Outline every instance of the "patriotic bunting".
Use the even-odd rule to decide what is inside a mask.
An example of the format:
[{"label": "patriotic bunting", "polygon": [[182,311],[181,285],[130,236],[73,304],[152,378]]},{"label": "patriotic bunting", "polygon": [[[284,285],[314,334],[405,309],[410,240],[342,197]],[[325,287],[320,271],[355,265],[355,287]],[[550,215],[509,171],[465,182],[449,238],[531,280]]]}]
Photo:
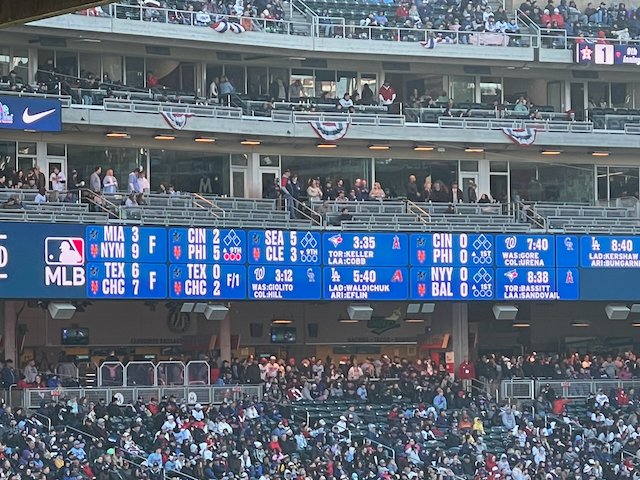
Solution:
[{"label": "patriotic bunting", "polygon": [[535,141],[536,137],[536,130],[532,128],[521,128],[517,129],[509,128],[502,128],[503,132],[516,144],[522,146],[528,146],[532,145]]},{"label": "patriotic bunting", "polygon": [[189,117],[194,115],[190,113],[180,113],[166,112],[164,111],[160,113],[165,120],[172,129],[177,130],[181,130],[186,127]]},{"label": "patriotic bunting", "polygon": [[242,33],[247,30],[241,25],[237,23],[229,22],[225,20],[221,20],[213,23],[210,26],[213,30],[219,33],[224,33],[228,31],[235,33]]},{"label": "patriotic bunting", "polygon": [[313,121],[315,122],[310,122],[310,124],[315,133],[322,139],[326,141],[333,142],[340,140],[346,135],[349,127],[349,122],[327,122]]}]

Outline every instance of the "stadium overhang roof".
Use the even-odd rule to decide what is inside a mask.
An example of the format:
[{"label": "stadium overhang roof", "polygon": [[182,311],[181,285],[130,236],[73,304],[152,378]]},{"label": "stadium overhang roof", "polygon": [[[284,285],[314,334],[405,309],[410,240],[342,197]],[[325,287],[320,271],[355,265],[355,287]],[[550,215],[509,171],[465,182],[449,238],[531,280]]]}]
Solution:
[{"label": "stadium overhang roof", "polygon": [[65,13],[72,12],[99,5],[102,5],[110,2],[100,1],[74,0],[4,0],[0,9],[0,28],[27,22]]}]

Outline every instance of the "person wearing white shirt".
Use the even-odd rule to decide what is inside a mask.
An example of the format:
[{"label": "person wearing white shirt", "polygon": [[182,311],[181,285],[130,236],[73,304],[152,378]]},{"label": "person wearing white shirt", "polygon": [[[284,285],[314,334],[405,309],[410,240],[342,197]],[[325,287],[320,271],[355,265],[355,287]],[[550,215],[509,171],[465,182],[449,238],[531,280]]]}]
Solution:
[{"label": "person wearing white shirt", "polygon": [[341,110],[347,110],[352,107],[354,105],[353,101],[350,97],[349,93],[345,93],[343,97],[339,100],[339,106]]},{"label": "person wearing white shirt", "polygon": [[46,191],[44,188],[40,188],[37,193],[35,197],[34,202],[39,204],[47,202]]},{"label": "person wearing white shirt", "polygon": [[607,395],[602,392],[604,391],[600,390],[597,395],[596,394],[595,400],[599,407],[602,407],[605,403],[609,403],[609,399]]},{"label": "person wearing white shirt", "polygon": [[138,185],[142,192],[147,194],[150,193],[150,184],[144,172],[140,172],[138,179]]},{"label": "person wearing white shirt", "polygon": [[66,178],[63,172],[62,172],[56,167],[54,167],[53,171],[50,176],[51,189],[55,192],[63,192],[66,188]]},{"label": "person wearing white shirt", "polygon": [[118,182],[113,173],[113,169],[110,168],[106,171],[106,175],[103,179],[103,192],[111,194],[117,192],[118,186]]}]

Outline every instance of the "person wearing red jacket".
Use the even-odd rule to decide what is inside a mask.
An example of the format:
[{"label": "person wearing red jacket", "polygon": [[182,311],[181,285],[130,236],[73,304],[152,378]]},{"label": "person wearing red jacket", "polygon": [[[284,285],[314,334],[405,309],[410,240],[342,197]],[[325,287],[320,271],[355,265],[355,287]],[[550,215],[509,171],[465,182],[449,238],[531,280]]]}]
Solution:
[{"label": "person wearing red jacket", "polygon": [[466,359],[459,365],[458,372],[458,376],[462,381],[463,387],[468,393],[471,389],[471,380],[476,378],[476,373],[475,364]]}]

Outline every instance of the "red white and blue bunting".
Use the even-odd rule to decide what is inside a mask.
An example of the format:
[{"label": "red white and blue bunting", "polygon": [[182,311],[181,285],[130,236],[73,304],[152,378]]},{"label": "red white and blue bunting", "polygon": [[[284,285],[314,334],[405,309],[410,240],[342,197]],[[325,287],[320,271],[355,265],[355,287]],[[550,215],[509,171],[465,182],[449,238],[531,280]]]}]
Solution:
[{"label": "red white and blue bunting", "polygon": [[187,124],[188,120],[194,114],[188,113],[178,113],[161,111],[160,113],[170,127],[175,130],[181,130],[185,128]]},{"label": "red white and blue bunting", "polygon": [[213,30],[219,33],[224,33],[228,31],[235,33],[242,33],[246,31],[245,27],[237,23],[229,22],[225,20],[221,20],[213,23],[210,26]]},{"label": "red white and blue bunting", "polygon": [[312,121],[310,124],[315,133],[322,139],[329,142],[335,142],[345,137],[349,128],[349,122],[328,122]]},{"label": "red white and blue bunting", "polygon": [[509,128],[502,128],[503,132],[509,137],[512,142],[518,145],[523,146],[528,146],[532,145],[535,141],[536,137],[536,130],[533,128],[521,128],[517,129]]}]

